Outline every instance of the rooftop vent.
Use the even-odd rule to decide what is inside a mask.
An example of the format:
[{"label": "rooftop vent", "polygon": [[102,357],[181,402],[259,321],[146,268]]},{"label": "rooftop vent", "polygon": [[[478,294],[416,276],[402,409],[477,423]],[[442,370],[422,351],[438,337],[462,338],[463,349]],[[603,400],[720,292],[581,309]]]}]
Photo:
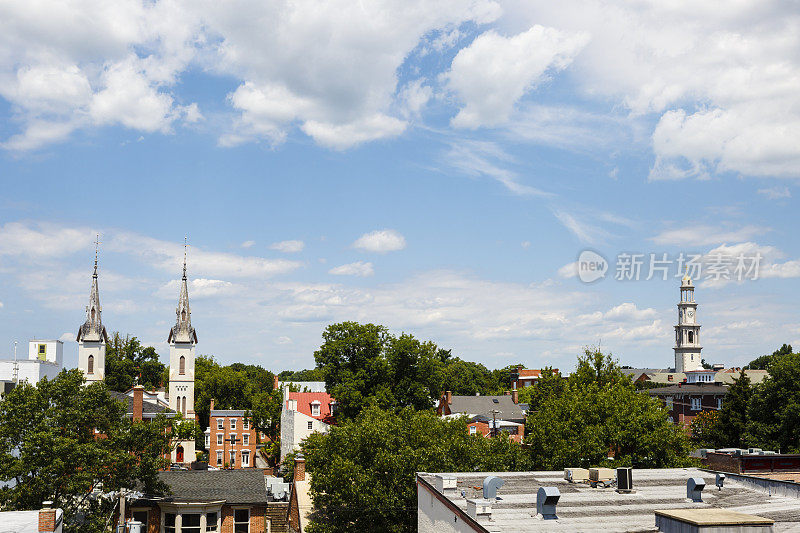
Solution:
[{"label": "rooftop vent", "polygon": [[467,512],[472,518],[477,519],[480,517],[491,517],[492,501],[487,499],[466,499],[467,507]]},{"label": "rooftop vent", "polygon": [[544,519],[557,519],[556,510],[556,506],[560,498],[560,491],[555,487],[540,487],[537,493],[537,513]]},{"label": "rooftop vent", "polygon": [[702,492],[705,487],[705,482],[703,478],[697,477],[692,477],[687,480],[687,498],[690,499],[694,502],[702,502]]},{"label": "rooftop vent", "polygon": [[497,496],[497,489],[504,485],[504,480],[496,476],[489,476],[484,479],[483,484],[483,497],[486,499],[495,499]]},{"label": "rooftop vent", "polygon": [[716,485],[718,488],[720,491],[724,484],[724,481],[726,478],[725,474],[720,473],[716,473]]},{"label": "rooftop vent", "polygon": [[564,471],[564,479],[572,483],[583,483],[589,481],[589,470],[584,468],[566,468]]},{"label": "rooftop vent", "polygon": [[453,491],[457,489],[457,480],[456,476],[452,475],[444,474],[438,474],[434,476],[434,483],[435,487],[440,493],[445,494],[445,491]]},{"label": "rooftop vent", "polygon": [[634,492],[632,488],[632,468],[626,467],[621,467],[616,469],[617,475],[617,493],[630,493]]}]

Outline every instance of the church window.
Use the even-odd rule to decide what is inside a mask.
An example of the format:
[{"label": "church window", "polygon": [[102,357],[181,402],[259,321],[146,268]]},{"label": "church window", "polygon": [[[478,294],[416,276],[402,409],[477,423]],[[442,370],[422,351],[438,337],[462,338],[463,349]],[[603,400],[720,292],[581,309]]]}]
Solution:
[{"label": "church window", "polygon": [[94,373],[94,356],[89,354],[88,359],[88,367],[87,371],[89,375]]},{"label": "church window", "polygon": [[689,331],[688,334],[688,341],[689,343],[693,343],[694,341],[694,333],[691,331]]},{"label": "church window", "polygon": [[181,311],[181,321],[184,322],[186,321],[186,313],[185,309]]},{"label": "church window", "polygon": [[91,321],[94,322],[95,320],[95,310],[93,307],[91,310]]},{"label": "church window", "polygon": [[181,355],[179,362],[179,374],[184,376],[185,372],[185,357]]},{"label": "church window", "polygon": [[184,416],[185,416],[187,412],[186,397],[184,396],[182,400],[182,412]]}]

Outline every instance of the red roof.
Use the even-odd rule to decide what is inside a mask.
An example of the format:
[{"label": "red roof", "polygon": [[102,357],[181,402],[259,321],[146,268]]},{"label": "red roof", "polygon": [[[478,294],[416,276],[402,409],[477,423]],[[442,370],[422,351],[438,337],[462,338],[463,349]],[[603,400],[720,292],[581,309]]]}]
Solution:
[{"label": "red roof", "polygon": [[[331,402],[335,401],[328,393],[316,392],[289,392],[289,396],[287,400],[297,400],[297,405],[296,410],[315,419],[324,421],[331,416]],[[319,416],[312,416],[312,404],[319,401],[320,407],[320,412]]]},{"label": "red roof", "polygon": [[[529,369],[519,368],[518,371],[519,378],[537,378],[541,376],[542,370],[540,369]],[[553,372],[557,374],[559,372],[558,369],[553,369]]]}]

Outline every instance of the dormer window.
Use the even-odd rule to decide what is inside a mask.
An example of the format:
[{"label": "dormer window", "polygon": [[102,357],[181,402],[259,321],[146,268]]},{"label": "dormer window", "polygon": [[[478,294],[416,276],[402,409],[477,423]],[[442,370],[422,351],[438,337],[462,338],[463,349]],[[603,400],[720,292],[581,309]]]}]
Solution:
[{"label": "dormer window", "polygon": [[321,404],[317,401],[313,401],[311,405],[311,412],[314,417],[320,416],[321,408],[320,410]]}]

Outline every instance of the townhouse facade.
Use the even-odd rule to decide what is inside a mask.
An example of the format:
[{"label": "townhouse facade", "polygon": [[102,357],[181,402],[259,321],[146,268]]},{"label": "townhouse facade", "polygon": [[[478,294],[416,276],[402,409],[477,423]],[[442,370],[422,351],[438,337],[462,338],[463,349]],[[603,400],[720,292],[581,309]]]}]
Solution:
[{"label": "townhouse facade", "polygon": [[214,409],[214,400],[210,400],[210,408],[209,427],[206,433],[206,447],[209,451],[209,465],[219,468],[234,469],[252,468],[256,467],[257,441],[257,432],[248,419],[244,410],[220,410]]}]

